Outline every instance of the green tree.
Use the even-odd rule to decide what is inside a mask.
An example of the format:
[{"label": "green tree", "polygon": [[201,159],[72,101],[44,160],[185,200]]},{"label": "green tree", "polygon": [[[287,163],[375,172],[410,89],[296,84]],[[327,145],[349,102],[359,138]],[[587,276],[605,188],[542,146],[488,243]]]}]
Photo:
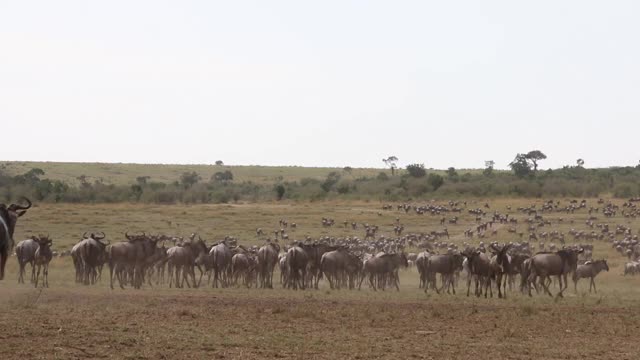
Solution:
[{"label": "green tree", "polygon": [[284,196],[286,190],[284,186],[285,185],[279,184],[275,186],[275,190],[277,198],[278,201],[282,200]]},{"label": "green tree", "polygon": [[180,184],[186,189],[190,188],[194,185],[198,183],[201,179],[197,172],[193,171],[194,172],[185,172],[181,175],[180,180]]},{"label": "green tree", "polygon": [[449,167],[447,170],[447,177],[450,179],[457,178],[458,176],[458,174],[455,168],[453,167]]},{"label": "green tree", "polygon": [[547,156],[539,150],[535,150],[528,152],[525,156],[526,159],[532,163],[534,172],[537,172],[538,168],[538,161],[542,160],[547,159]]},{"label": "green tree", "polygon": [[387,158],[382,160],[391,170],[392,176],[396,175],[395,174],[395,170],[397,169],[397,164],[398,158],[395,156],[390,156]]},{"label": "green tree", "polygon": [[441,176],[433,173],[428,176],[427,181],[434,191],[437,191],[444,183],[444,178]]},{"label": "green tree", "polygon": [[515,158],[509,165],[509,166],[517,177],[523,178],[531,174],[532,170],[527,158],[527,154],[517,154]]},{"label": "green tree", "polygon": [[216,182],[223,182],[232,181],[233,179],[233,175],[231,171],[227,170],[223,172],[217,172],[212,176],[212,180]]},{"label": "green tree", "polygon": [[322,190],[326,192],[328,192],[337,184],[341,177],[340,176],[337,172],[330,172],[324,182],[321,185]]},{"label": "green tree", "polygon": [[224,165],[223,161],[221,160],[217,160],[215,163],[215,165],[220,166]]},{"label": "green tree", "polygon": [[485,161],[485,168],[483,172],[483,176],[484,175],[487,177],[492,177],[495,164],[496,163],[492,160],[488,160],[490,161]]},{"label": "green tree", "polygon": [[146,186],[148,181],[150,178],[150,176],[138,176],[140,177],[136,177],[136,183],[141,187]]},{"label": "green tree", "polygon": [[426,176],[426,171],[424,165],[425,164],[411,164],[406,167],[406,169],[411,177],[420,178]]}]

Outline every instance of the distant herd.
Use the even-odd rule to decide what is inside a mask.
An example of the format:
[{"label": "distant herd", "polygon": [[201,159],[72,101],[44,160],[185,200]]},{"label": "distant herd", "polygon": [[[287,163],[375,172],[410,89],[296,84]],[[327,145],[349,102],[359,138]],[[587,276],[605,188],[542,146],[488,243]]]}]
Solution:
[{"label": "distant herd", "polygon": [[[386,203],[381,210],[437,216],[442,229],[428,232],[407,233],[398,216],[389,229],[394,236],[382,235],[378,226],[347,221],[342,223],[345,229],[364,229],[363,239],[356,236],[338,237],[326,236],[290,241],[286,230],[297,228],[297,224],[281,219],[272,239],[266,238],[263,229],[256,229],[256,236],[264,240],[263,246],[244,246],[231,236],[210,244],[195,233],[186,239],[176,236],[126,233],[123,241],[110,243],[103,232],[87,233],[69,250],[58,253],[51,250],[53,239],[49,236],[34,236],[15,245],[15,254],[19,265],[18,282],[24,284],[27,264],[31,266],[30,283],[48,287],[48,265],[54,256],[71,256],[75,270],[75,281],[80,284],[91,285],[101,281],[103,266],[108,265],[110,288],[116,284],[122,288],[166,285],[177,288],[202,286],[204,274],[207,285],[215,288],[237,286],[272,288],[275,269],[279,270],[279,281],[282,287],[292,289],[318,289],[322,279],[332,289],[361,289],[364,282],[371,290],[400,289],[400,269],[416,268],[419,275],[418,287],[427,291],[454,293],[460,282],[465,283],[467,296],[491,296],[506,297],[508,291],[518,290],[531,296],[533,291],[552,296],[550,288],[553,279],[557,279],[558,297],[562,297],[570,274],[576,290],[579,279],[589,279],[589,291],[597,291],[595,279],[600,272],[610,270],[606,259],[593,260],[593,241],[607,242],[630,261],[624,265],[624,275],[640,275],[640,243],[629,227],[618,225],[611,231],[609,223],[596,223],[600,211],[609,220],[620,214],[625,218],[634,218],[640,214],[636,206],[639,199],[630,199],[621,207],[599,199],[597,207],[589,207],[586,200],[573,200],[563,205],[558,201],[547,201],[540,207],[534,205],[516,210],[524,215],[528,233],[527,241],[523,240],[524,232],[517,232],[518,219],[509,213],[491,212],[488,202],[481,208],[467,209],[467,202],[419,205],[404,204],[393,206]],[[0,204],[0,281],[5,275],[5,267],[14,246],[13,235],[17,221],[33,204],[24,197],[20,202],[8,205]],[[540,231],[552,225],[551,213],[570,214],[582,210],[589,215],[585,223],[589,230],[570,229],[567,234],[573,237],[573,244],[566,244],[566,233],[556,230]],[[476,224],[459,236],[450,236],[447,224],[457,224],[466,210]],[[520,239],[502,245],[494,241],[483,241],[487,237],[496,236],[503,225]],[[325,229],[336,226],[334,219],[323,217],[320,223]],[[479,245],[470,245],[474,235],[479,238]],[[560,216],[552,220],[562,224],[565,220]]]}]

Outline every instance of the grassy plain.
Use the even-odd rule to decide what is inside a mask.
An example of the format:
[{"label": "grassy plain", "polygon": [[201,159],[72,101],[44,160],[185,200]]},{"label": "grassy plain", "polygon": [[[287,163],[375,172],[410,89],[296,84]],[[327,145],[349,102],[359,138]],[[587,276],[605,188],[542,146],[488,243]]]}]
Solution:
[{"label": "grassy plain", "polygon": [[[530,298],[511,291],[507,300],[466,298],[461,285],[457,295],[425,294],[417,288],[418,276],[416,269],[401,271],[401,291],[374,292],[364,288],[360,291],[331,291],[323,284],[321,290],[302,291],[242,289],[188,289],[146,288],[109,291],[106,277],[94,288],[74,284],[70,258],[55,258],[51,265],[50,288],[43,291],[16,283],[17,267],[15,257],[10,258],[7,277],[0,284],[0,336],[5,358],[302,358],[307,359],[434,358],[477,358],[612,359],[631,358],[637,355],[637,335],[640,328],[640,277],[624,277],[621,270],[626,258],[614,251],[607,242],[595,242],[594,258],[608,258],[610,271],[597,277],[599,294],[589,294],[586,280],[580,283],[578,294],[571,287],[560,301],[541,295]],[[298,224],[298,230],[288,232],[292,240],[323,235],[364,237],[364,231],[341,227],[344,220],[380,225],[382,234],[393,235],[392,225],[398,217],[408,233],[442,229],[436,216],[381,210],[382,202],[361,202],[273,203],[258,204],[171,206],[133,204],[101,205],[43,204],[33,208],[18,223],[16,241],[37,233],[51,233],[57,251],[70,248],[85,231],[104,231],[112,242],[123,239],[124,230],[185,235],[196,232],[210,243],[230,234],[246,244],[263,243],[254,233],[259,226],[269,234],[278,228],[278,220],[283,218]],[[553,224],[543,230],[586,230],[587,211],[583,210],[572,215],[557,213],[544,214]],[[464,212],[458,225],[447,225],[453,241],[462,245],[464,230],[474,226],[474,217]],[[514,210],[540,200],[488,200],[492,211],[506,212],[509,204]],[[639,220],[618,217],[607,219],[598,214],[598,221],[629,226],[637,233]],[[518,240],[502,226],[495,238],[484,239],[503,242]],[[324,229],[319,222],[323,216],[335,218],[336,226]],[[526,232],[523,214],[514,214],[520,220],[519,229]],[[468,203],[467,209],[481,207],[485,200]]]},{"label": "grassy plain", "polygon": [[[330,172],[336,171],[342,173],[343,168],[321,168],[290,166],[234,166],[205,164],[183,165],[161,164],[94,163],[35,162],[1,162],[0,165],[7,174],[12,175],[22,174],[34,168],[41,168],[45,173],[45,177],[54,180],[59,180],[72,184],[79,184],[78,177],[84,175],[88,177],[88,181],[102,180],[105,184],[126,185],[134,183],[138,176],[150,176],[150,181],[169,183],[179,180],[181,175],[185,172],[196,172],[207,182],[215,172],[230,170],[234,174],[234,181],[251,181],[258,184],[282,181],[294,181],[306,178],[325,179]],[[378,169],[354,168],[348,175],[356,178],[365,176],[372,177],[385,169]]]}]

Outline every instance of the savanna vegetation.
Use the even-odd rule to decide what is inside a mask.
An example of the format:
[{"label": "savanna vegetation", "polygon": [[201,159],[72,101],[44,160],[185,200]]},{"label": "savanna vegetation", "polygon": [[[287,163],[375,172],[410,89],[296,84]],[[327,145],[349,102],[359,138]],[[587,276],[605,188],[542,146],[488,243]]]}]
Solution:
[{"label": "savanna vegetation", "polygon": [[519,197],[524,198],[567,197],[592,197],[609,196],[620,198],[640,196],[640,167],[620,167],[589,169],[584,167],[584,160],[578,159],[575,165],[558,169],[540,170],[537,164],[547,158],[544,153],[536,150],[518,155],[509,165],[512,171],[494,170],[494,161],[488,161],[484,170],[458,170],[452,167],[445,171],[428,169],[422,164],[411,164],[402,169],[397,166],[398,159],[393,155],[382,160],[389,170],[380,169],[277,167],[225,166],[221,160],[214,165],[162,165],[39,163],[7,162],[0,164],[0,199],[5,202],[24,194],[40,202],[65,203],[108,203],[131,202],[165,204],[184,203],[228,203],[290,200],[297,201],[314,201],[335,199],[356,200],[401,201],[479,197]]}]

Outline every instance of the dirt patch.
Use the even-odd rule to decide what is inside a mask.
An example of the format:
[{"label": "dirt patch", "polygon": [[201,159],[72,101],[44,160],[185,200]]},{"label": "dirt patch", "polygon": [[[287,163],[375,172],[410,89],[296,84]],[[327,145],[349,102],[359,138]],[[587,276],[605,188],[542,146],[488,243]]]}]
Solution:
[{"label": "dirt patch", "polygon": [[213,291],[185,293],[162,291],[123,292],[93,291],[82,289],[45,291],[34,304],[35,291],[20,290],[0,296],[0,303],[6,309],[0,317],[0,341],[3,345],[3,358],[221,358],[385,359],[390,358],[512,358],[579,359],[589,357],[600,358],[630,358],[636,351],[636,335],[640,325],[638,308],[560,305],[530,307],[496,301],[474,304],[437,298],[432,301],[388,301],[356,299],[324,299],[273,295],[256,292],[249,296],[227,292],[215,295]]}]

